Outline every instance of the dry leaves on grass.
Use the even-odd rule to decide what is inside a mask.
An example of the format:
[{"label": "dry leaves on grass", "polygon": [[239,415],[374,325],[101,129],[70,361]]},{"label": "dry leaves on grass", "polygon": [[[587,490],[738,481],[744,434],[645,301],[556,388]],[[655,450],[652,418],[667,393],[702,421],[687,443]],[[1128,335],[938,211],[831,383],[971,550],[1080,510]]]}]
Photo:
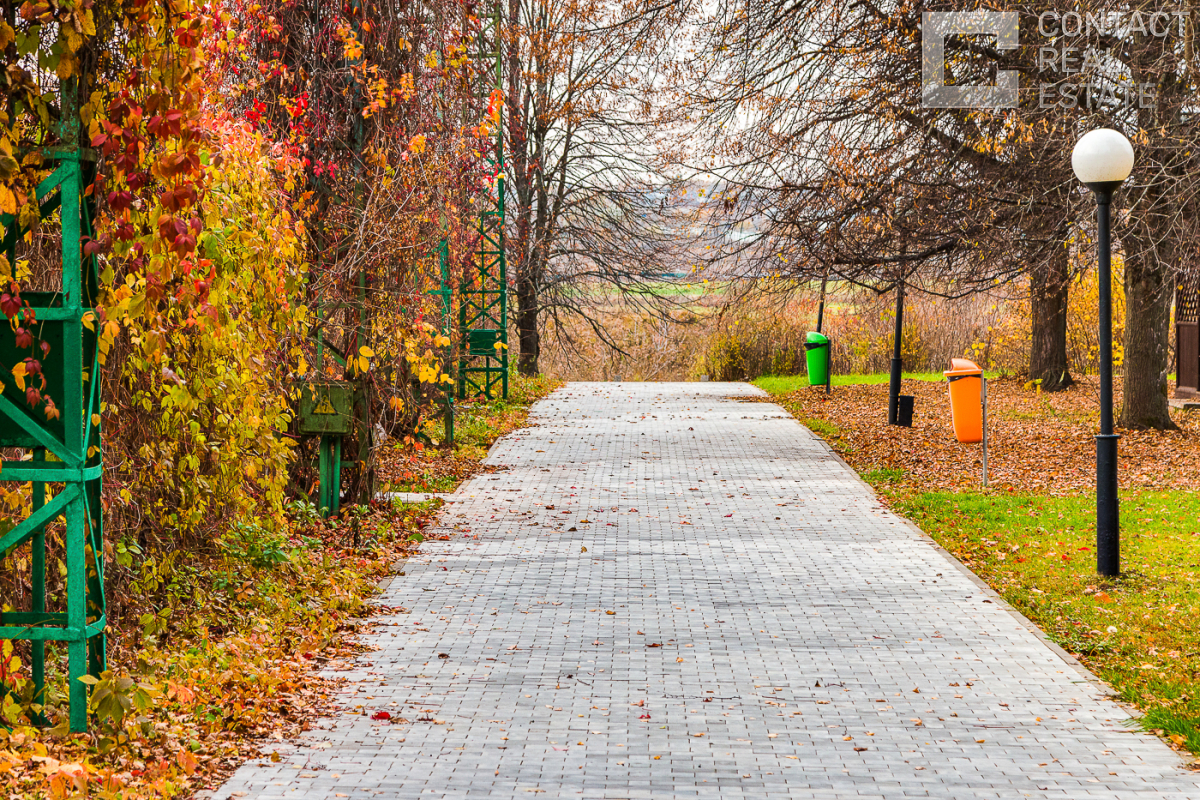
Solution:
[{"label": "dry leaves on grass", "polygon": [[[391,611],[369,603],[378,582],[418,545],[409,535],[427,529],[435,509],[430,505],[396,510],[380,504],[357,517],[357,524],[324,520],[297,531],[286,561],[260,568],[246,562],[196,559],[191,565],[205,576],[187,608],[179,608],[167,628],[148,635],[135,617],[111,628],[109,660],[111,685],[131,698],[139,686],[145,694],[122,718],[93,719],[90,734],[66,735],[64,730],[33,728],[26,711],[8,702],[3,710],[9,729],[0,728],[0,796],[64,799],[77,797],[150,798],[180,796],[200,788],[214,788],[240,764],[277,741],[295,738],[332,709],[340,681],[319,674],[350,662],[365,650],[356,637],[372,615]],[[9,666],[8,683],[28,682],[27,668]],[[49,712],[53,723],[65,718],[66,708],[55,705]],[[356,530],[361,545],[352,548]]]},{"label": "dry leaves on grass", "polygon": [[[958,443],[954,437],[946,384],[905,380],[901,392],[916,396],[913,428],[887,425],[888,385],[839,385],[830,396],[818,389],[803,389],[774,398],[829,442],[855,469],[873,479],[930,490],[978,487],[981,474],[981,445]],[[991,485],[1012,490],[1064,495],[1094,490],[1095,438],[1099,426],[1096,380],[1085,378],[1066,392],[1050,394],[1027,389],[1017,380],[989,381],[989,473]],[[1200,412],[1175,413],[1179,431],[1117,431],[1121,434],[1119,471],[1122,488],[1179,488],[1200,486]]]},{"label": "dry leaves on grass", "polygon": [[[452,446],[443,442],[438,446],[428,446],[411,438],[391,444],[379,450],[378,476],[385,491],[414,492],[453,492],[462,482],[479,473],[495,471],[481,463],[491,445],[499,438],[528,425],[528,413],[533,403],[545,397],[560,386],[561,382],[541,376],[513,376],[510,396],[506,399],[460,401],[455,404],[455,440]],[[440,443],[444,437],[444,428],[441,419],[426,424],[425,432]]]},{"label": "dry leaves on grass", "polygon": [[380,449],[378,468],[380,484],[390,491],[429,492],[452,492],[459,485],[471,477],[482,472],[494,472],[494,468],[484,466],[474,453],[460,453],[447,448],[423,447],[419,450],[413,447],[396,447],[389,446]]}]

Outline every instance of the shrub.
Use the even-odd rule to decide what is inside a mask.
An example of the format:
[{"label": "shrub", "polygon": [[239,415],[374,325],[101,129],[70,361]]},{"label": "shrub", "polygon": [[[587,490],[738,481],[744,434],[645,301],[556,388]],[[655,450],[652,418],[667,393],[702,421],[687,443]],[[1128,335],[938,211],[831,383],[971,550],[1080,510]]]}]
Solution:
[{"label": "shrub", "polygon": [[[804,343],[807,332],[815,329],[816,296],[808,293],[779,306],[764,302],[742,304],[714,330],[693,373],[708,374],[715,380],[750,380],[768,374],[783,375],[802,374],[806,371]],[[951,301],[920,294],[911,294],[906,298],[902,356],[907,371],[928,371],[946,369],[950,358],[973,354],[987,362],[993,326],[1005,312],[1000,301],[984,296]],[[894,295],[855,290],[832,294],[826,308],[824,330],[831,340],[832,367],[835,373],[875,373],[888,371],[892,357],[895,319]],[[972,348],[982,342],[982,354]]]}]

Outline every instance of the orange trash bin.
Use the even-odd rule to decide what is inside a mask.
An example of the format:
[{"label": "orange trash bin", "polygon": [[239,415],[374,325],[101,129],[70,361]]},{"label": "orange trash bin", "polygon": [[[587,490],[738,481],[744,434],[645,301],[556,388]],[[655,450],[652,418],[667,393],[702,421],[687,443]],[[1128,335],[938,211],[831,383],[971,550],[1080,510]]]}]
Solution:
[{"label": "orange trash bin", "polygon": [[983,440],[982,402],[981,398],[983,370],[976,364],[968,359],[954,358],[951,362],[951,369],[943,372],[948,382],[954,432],[958,441],[965,443],[975,443]]}]

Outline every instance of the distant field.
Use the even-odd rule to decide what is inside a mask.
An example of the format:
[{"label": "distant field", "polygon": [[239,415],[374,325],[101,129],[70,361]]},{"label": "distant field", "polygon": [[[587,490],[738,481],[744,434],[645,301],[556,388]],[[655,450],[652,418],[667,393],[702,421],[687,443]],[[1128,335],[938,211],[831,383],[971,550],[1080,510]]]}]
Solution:
[{"label": "distant field", "polygon": [[[792,376],[763,376],[751,382],[771,394],[781,394],[809,387],[808,377],[804,375],[794,375]],[[885,384],[889,382],[890,376],[886,373],[874,373],[870,374],[832,375],[832,385],[837,386],[868,384]],[[903,372],[903,379],[933,382],[945,381],[945,377],[941,373],[931,372],[914,373]],[[997,377],[998,373],[990,372],[985,373],[989,379]]]}]

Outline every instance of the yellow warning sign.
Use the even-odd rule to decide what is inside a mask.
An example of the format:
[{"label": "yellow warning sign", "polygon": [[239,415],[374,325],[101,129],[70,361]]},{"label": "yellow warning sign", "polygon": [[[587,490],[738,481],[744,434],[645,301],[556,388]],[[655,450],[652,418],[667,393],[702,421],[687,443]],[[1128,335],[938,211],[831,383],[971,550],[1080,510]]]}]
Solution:
[{"label": "yellow warning sign", "polygon": [[333,415],[337,413],[330,400],[328,393],[322,392],[312,412],[315,415]]}]

